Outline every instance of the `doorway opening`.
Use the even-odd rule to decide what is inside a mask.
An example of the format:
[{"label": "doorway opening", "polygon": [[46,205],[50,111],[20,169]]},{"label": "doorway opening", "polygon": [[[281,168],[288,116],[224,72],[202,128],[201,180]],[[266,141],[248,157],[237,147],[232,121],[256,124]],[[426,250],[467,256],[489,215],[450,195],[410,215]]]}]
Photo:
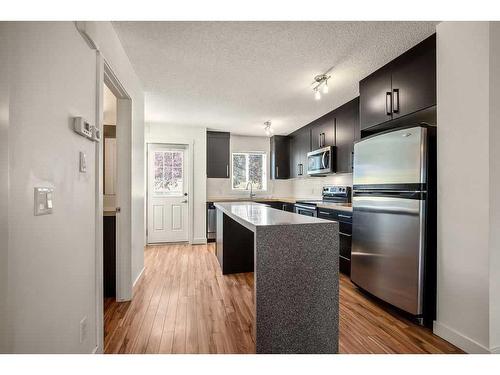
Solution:
[{"label": "doorway opening", "polygon": [[191,229],[190,231],[191,216],[189,200],[190,190],[190,149],[189,145],[167,144],[148,144],[148,153],[147,216],[147,244],[179,242],[186,242],[190,241]]},{"label": "doorway opening", "polygon": [[103,190],[103,284],[104,310],[106,315],[106,307],[116,299],[116,211],[117,205],[116,196],[117,174],[117,140],[116,136],[117,118],[117,99],[106,83],[103,86],[103,159],[104,159],[102,172]]},{"label": "doorway opening", "polygon": [[131,155],[130,149],[132,120],[132,100],[102,55],[97,51],[97,117],[96,121],[100,126],[102,139],[97,150],[96,207],[96,319],[97,340],[96,352],[105,352],[105,346],[109,339],[106,335],[109,330],[105,329],[107,324],[107,307],[115,302],[128,301],[132,299],[133,282],[132,278],[131,255]]}]

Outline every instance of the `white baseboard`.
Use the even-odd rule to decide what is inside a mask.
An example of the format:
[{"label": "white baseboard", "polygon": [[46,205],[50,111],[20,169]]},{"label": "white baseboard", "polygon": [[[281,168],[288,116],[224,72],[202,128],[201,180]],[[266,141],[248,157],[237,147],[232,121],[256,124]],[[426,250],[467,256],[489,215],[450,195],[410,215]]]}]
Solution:
[{"label": "white baseboard", "polygon": [[437,335],[468,353],[475,354],[486,354],[491,352],[484,346],[470,338],[464,335],[442,323],[434,321],[433,328],[433,332]]},{"label": "white baseboard", "polygon": [[136,284],[142,275],[144,271],[144,266],[135,280],[133,284],[133,286],[134,288]]},{"label": "white baseboard", "polygon": [[194,238],[192,242],[192,244],[205,244],[207,243],[207,239],[205,238]]}]

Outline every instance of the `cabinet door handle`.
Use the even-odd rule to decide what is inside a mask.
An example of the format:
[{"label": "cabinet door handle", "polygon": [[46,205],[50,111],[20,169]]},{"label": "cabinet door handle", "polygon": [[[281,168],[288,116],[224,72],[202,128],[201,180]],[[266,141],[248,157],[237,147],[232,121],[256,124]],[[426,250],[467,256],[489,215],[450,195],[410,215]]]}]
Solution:
[{"label": "cabinet door handle", "polygon": [[339,217],[350,219],[353,217],[351,216],[341,214],[336,215]]},{"label": "cabinet door handle", "polygon": [[354,152],[351,152],[351,171],[355,170],[354,169]]},{"label": "cabinet door handle", "polygon": [[318,136],[318,142],[319,148],[322,148],[321,142],[322,144],[321,139],[321,132]]},{"label": "cabinet door handle", "polygon": [[398,113],[399,111],[399,89],[394,89],[393,92],[393,108],[392,112],[394,113]]},{"label": "cabinet door handle", "polygon": [[324,133],[322,133],[322,147],[325,147],[326,143],[326,134]]},{"label": "cabinet door handle", "polygon": [[298,165],[298,174],[300,177],[303,173],[303,166],[300,162]]},{"label": "cabinet door handle", "polygon": [[229,176],[229,166],[227,163],[226,168],[226,174],[228,178]]},{"label": "cabinet door handle", "polygon": [[279,174],[279,170],[277,165],[276,167],[276,178],[278,178]]},{"label": "cabinet door handle", "polygon": [[392,96],[391,92],[386,92],[386,113],[387,115],[391,115],[392,113]]}]

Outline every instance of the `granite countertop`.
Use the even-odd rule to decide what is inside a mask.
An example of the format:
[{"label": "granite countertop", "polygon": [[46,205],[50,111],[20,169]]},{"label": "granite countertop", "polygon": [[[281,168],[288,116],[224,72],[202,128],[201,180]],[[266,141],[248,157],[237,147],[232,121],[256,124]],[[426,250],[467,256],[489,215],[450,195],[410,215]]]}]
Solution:
[{"label": "granite countertop", "polygon": [[248,202],[221,202],[215,203],[215,207],[242,225],[253,231],[260,226],[285,225],[295,225],[321,223],[332,223],[331,221],[302,215],[298,215],[293,213],[274,209],[260,203],[246,201]]},{"label": "granite countertop", "polygon": [[[284,202],[294,204],[298,201],[305,201],[316,200],[309,198],[298,198],[284,197],[262,198],[260,197],[250,200],[249,196],[245,198],[243,197],[219,197],[217,198],[208,198],[206,202],[215,202],[213,203],[222,202],[274,202],[272,201],[280,202]],[[339,210],[348,212],[352,212],[352,203],[343,203],[325,202],[317,203],[317,207],[320,208]]]},{"label": "granite countertop", "polygon": [[215,202],[213,203],[220,202],[281,202],[292,203],[292,204],[296,203],[297,199],[288,197],[279,198],[273,197],[272,198],[258,197],[251,199],[248,197],[209,197],[206,202]]}]

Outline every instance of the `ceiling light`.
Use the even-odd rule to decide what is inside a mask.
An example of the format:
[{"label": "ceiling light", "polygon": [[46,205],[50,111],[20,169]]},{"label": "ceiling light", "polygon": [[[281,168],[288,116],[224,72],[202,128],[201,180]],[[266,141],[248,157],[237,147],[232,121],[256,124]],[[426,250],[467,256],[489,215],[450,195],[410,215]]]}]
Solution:
[{"label": "ceiling light", "polygon": [[320,74],[314,77],[314,80],[312,84],[313,86],[314,96],[316,100],[320,100],[321,98],[320,88],[322,88],[322,90],[323,94],[327,94],[329,92],[328,81],[328,80],[331,76],[327,75],[327,74],[331,69],[324,74]]},{"label": "ceiling light", "polygon": [[315,96],[315,100],[319,100],[321,99],[321,95],[317,87],[316,89],[315,87],[314,92],[315,90],[314,98]]},{"label": "ceiling light", "polygon": [[272,136],[274,132],[271,126],[271,122],[270,121],[266,121],[264,124],[265,126],[265,132],[267,136]]},{"label": "ceiling light", "polygon": [[326,94],[330,91],[329,90],[327,80],[325,80],[323,87],[323,93]]}]

